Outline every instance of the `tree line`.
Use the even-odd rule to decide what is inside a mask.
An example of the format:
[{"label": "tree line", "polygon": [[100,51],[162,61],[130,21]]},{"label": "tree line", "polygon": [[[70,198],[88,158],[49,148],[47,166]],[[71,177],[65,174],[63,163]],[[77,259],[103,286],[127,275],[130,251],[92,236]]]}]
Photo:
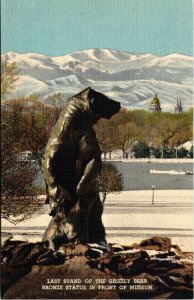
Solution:
[{"label": "tree line", "polygon": [[122,150],[123,156],[124,157],[126,152],[129,150],[135,151],[136,157],[149,157],[151,154],[156,157],[165,157],[167,151],[172,151],[177,148],[186,141],[192,140],[193,132],[193,110],[191,109],[181,114],[177,114],[166,112],[155,113],[143,110],[127,110],[123,108],[117,115],[113,116],[111,120],[107,120],[103,119],[98,122],[95,127],[102,151],[106,158],[106,154],[118,149]]},{"label": "tree line", "polygon": [[[99,120],[95,127],[96,132],[102,152],[105,156],[115,150],[122,150],[124,156],[128,149],[134,149],[139,145],[144,149],[145,157],[150,155],[150,152],[146,150],[146,146],[150,148],[156,157],[164,157],[164,151],[166,147],[172,149],[178,147],[186,141],[192,140],[193,130],[192,121],[193,123],[193,110],[191,109],[181,114],[175,114],[163,112],[159,113],[154,113],[143,110],[127,110],[122,108],[120,112],[109,120],[103,119]],[[61,100],[63,96],[61,93],[56,93],[49,97],[49,101],[53,103],[52,105],[46,105],[39,96],[33,95],[15,100],[11,100],[4,102],[2,109],[2,119],[1,117],[3,147],[9,148],[19,153],[25,151],[30,151],[35,160],[40,163],[42,154],[49,137],[52,129],[58,118],[62,109]]]}]

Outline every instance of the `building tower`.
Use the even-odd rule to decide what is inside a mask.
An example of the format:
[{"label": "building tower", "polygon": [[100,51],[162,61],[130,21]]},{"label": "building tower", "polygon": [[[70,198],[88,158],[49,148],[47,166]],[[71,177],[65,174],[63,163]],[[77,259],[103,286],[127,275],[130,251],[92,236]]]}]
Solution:
[{"label": "building tower", "polygon": [[182,104],[181,101],[181,97],[179,100],[177,96],[177,104],[175,108],[175,113],[179,114],[183,112]]},{"label": "building tower", "polygon": [[151,102],[150,108],[149,108],[151,112],[161,112],[160,101],[157,96],[157,93],[153,98]]}]

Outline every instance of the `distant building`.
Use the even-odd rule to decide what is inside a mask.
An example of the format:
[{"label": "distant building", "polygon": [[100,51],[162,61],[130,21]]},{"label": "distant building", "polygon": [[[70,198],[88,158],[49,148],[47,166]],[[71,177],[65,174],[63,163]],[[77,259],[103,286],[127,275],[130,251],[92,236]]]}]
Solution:
[{"label": "distant building", "polygon": [[150,108],[149,108],[151,112],[161,112],[160,100],[158,99],[157,94],[153,97],[153,98],[151,102]]},{"label": "distant building", "polygon": [[175,113],[179,114],[183,112],[182,104],[181,101],[181,97],[179,100],[177,97],[177,104],[175,108]]}]

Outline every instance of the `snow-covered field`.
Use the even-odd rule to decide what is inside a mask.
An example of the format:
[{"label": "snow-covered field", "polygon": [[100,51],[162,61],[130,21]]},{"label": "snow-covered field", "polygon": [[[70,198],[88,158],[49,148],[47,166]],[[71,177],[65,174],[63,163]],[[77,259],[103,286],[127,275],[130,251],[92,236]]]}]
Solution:
[{"label": "snow-covered field", "polygon": [[[114,242],[129,245],[136,242],[136,243],[143,239],[157,235],[171,237],[172,239],[172,243],[177,244],[185,251],[192,251],[193,203],[192,190],[158,190],[154,191],[154,198],[151,190],[149,191],[125,191],[118,194],[109,194],[106,200],[103,217],[103,222],[106,228],[107,238],[107,242]],[[41,211],[30,219],[22,222],[16,225],[12,224],[6,220],[2,219],[2,232],[3,240],[11,234],[23,236],[32,241],[40,241],[43,233],[51,219],[48,215],[46,205]],[[152,204],[152,199],[154,200],[154,204]]]},{"label": "snow-covered field", "polygon": [[107,198],[103,218],[106,229],[108,241],[113,242],[117,242],[123,244],[137,243],[143,239],[157,235],[171,237],[174,244],[178,244],[183,250],[188,251],[192,249],[193,207],[193,194],[192,190],[154,190],[154,204],[152,204],[153,191],[149,191],[135,191],[125,192],[115,195],[111,195]]},{"label": "snow-covered field", "polygon": [[[107,158],[105,160],[102,153],[102,160],[104,161],[108,161],[113,162],[111,161],[119,162],[117,161],[122,162],[128,163],[135,162],[157,163],[162,164],[176,163],[179,164],[189,163],[193,164],[193,159],[191,158],[163,158],[165,159],[159,158],[122,158],[122,151],[120,150],[111,153],[111,159]],[[183,143],[181,146],[185,147]],[[190,146],[188,150],[190,150],[191,146]],[[190,143],[192,143],[191,141]]]}]

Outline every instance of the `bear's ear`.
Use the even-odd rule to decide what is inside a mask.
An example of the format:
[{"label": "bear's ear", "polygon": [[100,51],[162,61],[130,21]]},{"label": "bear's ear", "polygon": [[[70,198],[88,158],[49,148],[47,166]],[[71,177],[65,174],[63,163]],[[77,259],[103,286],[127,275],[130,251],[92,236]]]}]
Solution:
[{"label": "bear's ear", "polygon": [[77,94],[72,97],[75,98],[88,99],[91,97],[89,96],[91,89],[92,91],[91,87],[87,87],[87,88],[83,90]]}]

